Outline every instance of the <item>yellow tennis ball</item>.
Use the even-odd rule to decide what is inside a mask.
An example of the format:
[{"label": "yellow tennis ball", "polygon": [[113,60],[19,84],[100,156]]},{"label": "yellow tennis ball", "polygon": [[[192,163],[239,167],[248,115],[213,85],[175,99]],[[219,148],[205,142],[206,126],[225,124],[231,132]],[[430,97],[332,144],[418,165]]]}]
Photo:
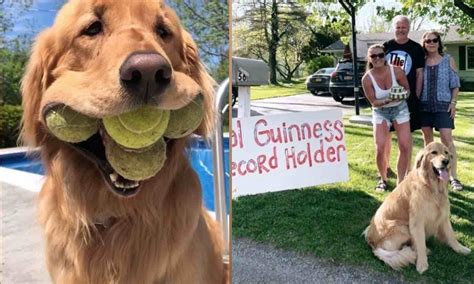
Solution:
[{"label": "yellow tennis ball", "polygon": [[98,120],[79,113],[66,106],[61,106],[50,110],[46,115],[45,121],[48,128],[52,134],[61,140],[72,143],[78,143],[86,140],[98,131]]},{"label": "yellow tennis ball", "polygon": [[190,134],[198,128],[202,121],[204,113],[203,110],[203,100],[200,95],[198,98],[182,108],[177,110],[172,110],[170,116],[168,126],[163,136],[174,139],[181,138]]},{"label": "yellow tennis ball", "polygon": [[167,127],[170,114],[170,111],[166,110],[161,110],[150,106],[147,106],[119,115],[102,119],[106,130],[112,139],[122,146],[127,148],[136,149],[147,147],[153,144],[161,138]]},{"label": "yellow tennis ball", "polygon": [[130,180],[137,181],[148,179],[156,175],[163,166],[166,159],[166,144],[163,138],[162,138],[150,147],[143,150],[136,151],[138,150],[125,149],[113,141],[110,141],[106,146],[106,157],[113,169],[119,174],[125,178]]}]

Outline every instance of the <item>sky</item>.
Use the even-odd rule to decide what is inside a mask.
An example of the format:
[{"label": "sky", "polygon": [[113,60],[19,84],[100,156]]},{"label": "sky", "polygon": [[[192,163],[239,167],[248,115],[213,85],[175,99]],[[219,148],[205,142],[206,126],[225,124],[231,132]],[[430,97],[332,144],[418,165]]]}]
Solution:
[{"label": "sky", "polygon": [[[64,1],[60,0],[3,0],[2,7],[6,14],[10,16],[14,24],[11,30],[7,33],[7,37],[15,37],[13,36],[28,34],[35,35],[40,31],[47,27],[51,26],[53,24],[55,16],[59,8]],[[25,9],[20,6],[21,1],[33,3],[30,7]]]}]

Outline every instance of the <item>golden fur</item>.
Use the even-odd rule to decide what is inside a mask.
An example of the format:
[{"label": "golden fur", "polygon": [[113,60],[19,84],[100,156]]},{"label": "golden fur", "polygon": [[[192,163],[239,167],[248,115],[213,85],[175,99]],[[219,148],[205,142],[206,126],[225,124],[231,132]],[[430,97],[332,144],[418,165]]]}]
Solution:
[{"label": "golden fur", "polygon": [[[450,206],[448,198],[448,175],[452,157],[447,147],[440,143],[432,142],[419,152],[416,158],[415,167],[393,192],[389,194],[378,209],[364,233],[368,242],[376,256],[394,269],[398,269],[411,263],[416,264],[417,272],[422,273],[428,269],[426,238],[433,236],[444,242],[460,254],[470,254],[470,249],[461,245],[456,239],[450,221]],[[437,168],[444,172],[444,176],[436,174],[441,172]]]},{"label": "golden fur", "polygon": [[[123,198],[112,193],[97,165],[70,145],[55,138],[46,129],[42,112],[50,103],[61,103],[89,116],[101,118],[130,110],[138,106],[120,86],[118,76],[120,67],[128,55],[136,51],[153,51],[163,56],[172,68],[171,83],[153,104],[163,109],[179,109],[200,94],[204,97],[205,118],[196,133],[206,136],[211,134],[214,121],[213,82],[203,68],[195,45],[190,36],[182,27],[174,11],[160,1],[72,0],[61,9],[53,26],[38,37],[32,52],[22,87],[24,114],[22,125],[22,139],[30,147],[40,147],[47,176],[39,198],[39,217],[44,229],[46,241],[46,261],[52,280],[57,283],[222,283],[227,281],[228,267],[222,262],[223,242],[219,227],[207,214],[202,205],[199,180],[189,163],[185,152],[186,138],[167,141],[167,162],[157,175],[143,182],[138,193],[134,197]],[[80,32],[99,19],[102,23],[104,31],[96,36],[85,36]],[[155,25],[164,26],[171,35],[164,38],[157,36]]]}]

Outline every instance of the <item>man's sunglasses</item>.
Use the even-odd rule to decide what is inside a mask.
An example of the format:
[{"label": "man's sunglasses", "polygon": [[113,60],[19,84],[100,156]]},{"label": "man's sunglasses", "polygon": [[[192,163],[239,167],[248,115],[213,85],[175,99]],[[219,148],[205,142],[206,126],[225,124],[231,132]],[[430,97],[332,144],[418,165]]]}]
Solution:
[{"label": "man's sunglasses", "polygon": [[371,54],[369,57],[373,59],[377,58],[377,57],[381,59],[385,57],[385,54],[383,53],[380,53],[376,54]]},{"label": "man's sunglasses", "polygon": [[439,39],[437,38],[433,39],[429,39],[425,40],[425,43],[429,44],[434,43],[438,43],[439,41]]}]

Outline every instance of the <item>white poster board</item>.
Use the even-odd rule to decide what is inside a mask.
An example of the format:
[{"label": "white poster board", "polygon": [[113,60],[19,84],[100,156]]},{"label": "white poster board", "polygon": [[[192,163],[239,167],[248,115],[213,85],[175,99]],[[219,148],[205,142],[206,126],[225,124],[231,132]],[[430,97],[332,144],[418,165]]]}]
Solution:
[{"label": "white poster board", "polygon": [[347,181],[349,176],[343,126],[342,109],[328,109],[314,112],[300,112],[291,114],[234,118],[232,122],[232,132],[231,139],[232,155],[231,172],[233,192],[233,197],[245,195],[305,187],[336,182]]}]

